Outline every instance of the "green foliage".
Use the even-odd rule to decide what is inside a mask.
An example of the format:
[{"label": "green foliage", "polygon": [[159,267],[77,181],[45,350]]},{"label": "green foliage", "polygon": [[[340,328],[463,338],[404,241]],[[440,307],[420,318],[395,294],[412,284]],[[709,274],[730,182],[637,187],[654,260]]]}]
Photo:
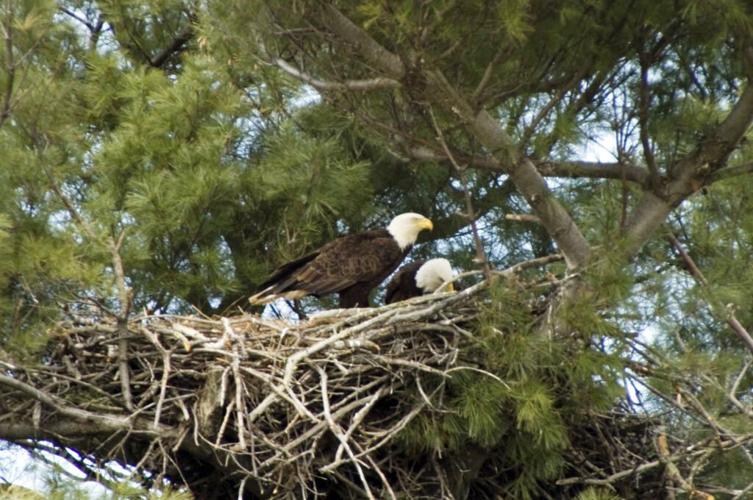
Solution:
[{"label": "green foliage", "polygon": [[[579,307],[578,315],[567,315],[573,327],[581,333],[581,340],[553,340],[538,333],[530,307],[533,298],[526,289],[512,282],[495,286],[491,291],[492,300],[480,318],[477,350],[465,354],[478,363],[483,372],[465,371],[453,373],[450,380],[436,382],[427,392],[442,388],[445,411],[424,411],[401,433],[401,443],[412,453],[460,454],[472,445],[489,451],[500,469],[513,471],[506,489],[513,498],[534,498],[545,481],[557,476],[564,465],[564,454],[571,445],[569,428],[591,413],[610,410],[625,390],[619,382],[624,361],[621,357],[618,337],[608,348],[583,343],[582,338],[600,339],[615,332],[615,328],[599,317],[593,308]],[[421,395],[414,395],[418,405],[422,400]]]},{"label": "green foliage", "polygon": [[610,491],[604,488],[589,487],[582,492],[578,495],[577,500],[620,500],[620,497],[616,495]]},{"label": "green foliage", "polygon": [[44,496],[32,490],[20,486],[0,484],[0,492],[5,499],[10,500],[44,500]]},{"label": "green foliage", "polygon": [[[745,45],[753,41],[753,11],[749,0],[607,1],[547,0],[332,2],[409,67],[399,86],[365,92],[315,91],[276,67],[276,57],[317,78],[366,80],[383,74],[357,56],[355,44],[338,44],[317,18],[322,1],[16,0],[0,6],[0,152],[0,351],[36,361],[62,311],[81,310],[95,303],[119,309],[111,244],[123,237],[119,251],[136,310],[223,312],[244,300],[274,267],[346,232],[384,225],[396,212],[419,211],[435,220],[435,232],[413,250],[412,258],[447,255],[461,271],[478,267],[466,215],[465,181],[490,263],[500,267],[558,251],[543,226],[508,220],[509,213],[530,213],[530,204],[497,166],[470,161],[490,154],[452,111],[429,107],[420,70],[440,71],[475,109],[483,109],[502,124],[516,146],[505,154],[530,156],[532,162],[581,159],[584,145],[598,144],[631,167],[647,165],[643,128],[659,173],[670,173],[676,159],[694,152],[724,118],[745,87]],[[478,323],[472,326],[475,344],[461,358],[479,370],[454,371],[449,379],[423,380],[427,394],[442,394],[442,404],[421,412],[399,436],[409,453],[458,457],[470,446],[492,451],[511,498],[536,497],[542,486],[566,468],[565,454],[574,444],[572,432],[586,414],[606,412],[625,400],[624,379],[644,353],[652,376],[641,379],[666,398],[650,398],[645,408],[660,415],[678,410],[667,401],[686,403],[681,387],[699,401],[719,424],[737,433],[751,432],[749,419],[730,410],[729,389],[744,364],[745,348],[724,322],[732,311],[745,327],[753,323],[750,294],[753,283],[753,200],[749,175],[717,182],[680,205],[669,222],[706,276],[707,286],[697,286],[658,233],[629,266],[624,264],[621,237],[632,210],[649,191],[663,196],[663,183],[640,185],[627,179],[564,178],[548,182],[552,193],[571,213],[593,249],[588,268],[581,270],[576,299],[551,314],[571,335],[563,339],[542,335],[542,292],[552,290],[539,269],[524,273],[525,287],[512,282],[492,288]],[[711,456],[699,479],[745,487],[733,473],[746,467],[738,450]],[[675,435],[687,440],[713,435],[706,424],[673,414],[665,420]],[[443,154],[435,122],[464,170],[463,183],[450,163],[429,158]],[[648,116],[641,117],[641,57],[654,57],[648,76]],[[729,164],[745,167],[753,158],[750,141],[728,157]],[[738,396],[749,406],[753,375],[739,376]],[[609,492],[591,488],[579,493],[582,500],[612,498]],[[645,352],[628,351],[629,340],[646,339]],[[418,145],[427,159],[416,160],[409,147]],[[142,495],[123,484],[117,496]],[[561,278],[564,263],[547,268]],[[422,394],[406,394],[423,405]]]},{"label": "green foliage", "polygon": [[[9,165],[25,165],[24,169],[4,169],[1,174],[8,190],[1,213],[10,228],[0,247],[12,265],[0,271],[9,293],[0,303],[10,321],[4,337],[13,337],[28,350],[29,332],[57,308],[57,304],[91,296],[115,308],[111,255],[107,242],[125,234],[120,252],[134,295],[134,309],[183,310],[191,304],[205,311],[221,310],[248,293],[281,261],[306,251],[334,236],[336,220],[360,224],[372,208],[373,182],[368,161],[355,159],[339,138],[339,131],[322,127],[308,131],[297,127],[292,95],[267,81],[253,93],[238,87],[237,74],[222,61],[194,50],[181,61],[171,58],[166,70],[147,67],[167,38],[174,36],[175,27],[188,27],[180,2],[116,2],[103,5],[102,13],[111,22],[128,58],[116,50],[88,50],[85,39],[68,38],[69,43],[28,69],[35,82],[14,106],[14,121],[0,130],[0,139]],[[43,22],[44,16],[53,16],[50,3],[15,12],[24,23],[15,34],[20,43],[24,30],[70,37],[74,32],[70,22]],[[215,43],[219,51],[228,43],[209,24],[200,26],[206,43]],[[61,68],[58,61],[68,56],[78,63]]]}]

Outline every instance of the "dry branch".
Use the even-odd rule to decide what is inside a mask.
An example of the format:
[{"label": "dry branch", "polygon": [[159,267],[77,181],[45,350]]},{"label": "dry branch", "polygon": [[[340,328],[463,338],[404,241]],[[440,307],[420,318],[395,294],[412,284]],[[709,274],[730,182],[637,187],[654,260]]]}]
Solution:
[{"label": "dry branch", "polygon": [[[36,367],[0,361],[0,437],[34,450],[52,446],[99,463],[115,460],[148,477],[163,477],[189,486],[198,498],[289,498],[337,492],[342,498],[433,498],[456,495],[452,471],[471,469],[470,480],[496,474],[495,451],[473,446],[455,458],[428,454],[419,462],[399,448],[402,432],[425,419],[451,412],[448,387],[455,376],[472,372],[512,391],[514,382],[485,369],[472,354],[479,346],[473,324],[490,301],[486,280],[455,293],[433,294],[378,308],[323,311],[304,321],[273,320],[253,314],[215,318],[165,315],[131,317],[119,333],[117,316],[92,310],[88,315],[71,316],[57,325],[43,362]],[[735,435],[715,423],[697,400],[695,405],[676,406],[715,433],[713,438],[657,458],[651,429],[658,423],[618,405],[612,414],[586,416],[572,430],[573,449],[567,452],[568,464],[559,481],[552,481],[548,491],[557,498],[574,498],[586,484],[623,488],[639,480],[657,482],[663,464],[672,463],[678,476],[693,481],[711,449],[733,449],[751,441],[751,435]],[[564,259],[554,254],[493,272],[493,280],[532,290],[562,287],[568,278],[527,279],[521,272]],[[127,345],[133,410],[128,409],[122,391],[117,349],[123,332]],[[634,361],[634,370],[646,376],[663,361],[646,355],[641,363]],[[741,379],[750,367],[746,365],[738,378],[730,382],[729,401],[736,402]],[[487,491],[505,495],[504,477]],[[463,274],[462,279],[482,276],[481,270]],[[659,395],[671,404],[673,395]],[[638,341],[633,352],[641,353]]]},{"label": "dry branch", "polygon": [[[128,320],[125,335],[129,348],[130,388],[134,409],[126,409],[119,377],[120,365],[112,347],[118,345],[118,319],[108,315],[72,318],[58,325],[46,365],[34,369],[6,363],[0,376],[0,431],[3,437],[31,447],[35,439],[51,439],[63,446],[74,446],[85,454],[106,451],[106,456],[152,471],[158,463],[171,476],[184,475],[190,484],[190,460],[224,465],[226,473],[256,497],[278,496],[305,486],[315,488],[321,477],[346,477],[365,491],[390,491],[391,485],[382,463],[373,456],[417,415],[416,401],[394,398],[395,391],[415,386],[419,372],[451,377],[450,370],[458,368],[456,352],[465,332],[452,321],[439,321],[439,314],[456,314],[465,321],[477,313],[470,305],[485,287],[483,283],[457,293],[423,297],[381,308],[328,312],[297,324],[250,315],[213,319],[188,316],[138,316]],[[36,410],[26,402],[37,401],[38,426],[17,425]],[[420,485],[405,483],[400,491],[420,490]],[[132,440],[141,440],[140,447],[134,447]]]},{"label": "dry branch", "polygon": [[709,298],[709,303],[716,316],[724,320],[738,337],[742,340],[748,350],[753,351],[753,338],[737,318],[732,310],[722,304],[714,297],[702,272],[690,255],[684,248],[677,238],[670,232],[667,237],[670,244],[680,257],[688,271]]}]

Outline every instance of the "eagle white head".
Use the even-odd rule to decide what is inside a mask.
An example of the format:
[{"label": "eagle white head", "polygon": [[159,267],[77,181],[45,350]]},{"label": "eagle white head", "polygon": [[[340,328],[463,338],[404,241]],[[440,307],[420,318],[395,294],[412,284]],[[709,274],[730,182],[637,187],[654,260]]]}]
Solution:
[{"label": "eagle white head", "polygon": [[417,213],[408,212],[395,216],[387,227],[387,230],[397,242],[402,251],[409,246],[414,244],[420,232],[425,229],[432,230],[433,226],[431,220]]},{"label": "eagle white head", "polygon": [[453,283],[449,283],[456,275],[451,266],[450,262],[444,258],[435,258],[427,261],[417,270],[415,277],[416,285],[425,293],[431,293],[437,290],[445,284],[447,284],[446,291],[454,291]]}]

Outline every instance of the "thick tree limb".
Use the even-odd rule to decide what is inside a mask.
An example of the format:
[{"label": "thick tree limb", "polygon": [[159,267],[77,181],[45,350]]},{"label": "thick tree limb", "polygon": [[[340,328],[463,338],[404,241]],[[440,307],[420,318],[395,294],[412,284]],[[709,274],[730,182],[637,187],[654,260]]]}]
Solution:
[{"label": "thick tree limb", "polygon": [[[624,180],[643,185],[648,177],[648,170],[631,164],[616,162],[606,163],[574,160],[568,161],[532,160],[540,174],[545,177],[578,178],[586,178]],[[461,152],[452,151],[452,155],[460,162],[471,167],[482,170],[504,173],[504,168],[499,160],[491,156],[468,155]],[[424,161],[451,162],[446,153],[426,146],[414,145],[406,145],[402,150],[412,159]],[[753,171],[753,162],[749,167]]]},{"label": "thick tree limb", "polygon": [[[429,99],[460,118],[466,127],[493,156],[499,160],[504,170],[541,219],[542,223],[559,247],[565,257],[569,270],[581,268],[587,262],[590,252],[588,243],[569,214],[554,197],[534,165],[529,159],[520,156],[510,138],[498,123],[485,110],[475,111],[468,102],[446,79],[439,71],[422,71],[426,87],[424,93]],[[321,23],[345,42],[354,46],[369,65],[392,78],[401,80],[406,73],[406,68],[399,58],[383,47],[332,5],[326,3],[322,8]]]},{"label": "thick tree limb", "polygon": [[430,90],[434,100],[459,117],[468,129],[501,163],[515,185],[541,219],[542,223],[565,257],[569,270],[576,270],[585,265],[590,254],[590,247],[580,230],[564,207],[554,197],[533,163],[529,158],[521,157],[498,121],[494,120],[485,110],[475,112],[468,103],[439,71],[428,73]]},{"label": "thick tree limb", "polygon": [[8,14],[2,25],[2,33],[4,44],[4,63],[6,75],[5,89],[3,94],[2,103],[0,110],[0,127],[8,119],[11,113],[16,64],[14,59],[12,34],[13,12],[12,4],[8,4]]},{"label": "thick tree limb", "polygon": [[712,181],[714,172],[722,168],[727,158],[735,149],[753,121],[753,84],[749,83],[727,116],[711,136],[700,144],[696,151],[678,161],[669,171],[672,172],[670,179],[654,191],[645,191],[628,222],[625,233],[626,244],[623,250],[627,256],[632,255],[649,239],[654,235],[671,211],[685,199]]},{"label": "thick tree limb", "polygon": [[64,437],[71,439],[82,439],[92,436],[111,433],[112,431],[108,428],[87,422],[81,422],[77,420],[69,419],[64,421],[50,422],[45,422],[44,427],[36,427],[29,423],[4,423],[0,422],[0,439],[13,442],[20,442],[28,440],[49,439],[60,439]]},{"label": "thick tree limb", "polygon": [[617,162],[610,163],[600,162],[578,161],[550,161],[546,160],[536,162],[536,166],[541,174],[546,177],[587,178],[596,178],[622,180],[627,180],[642,185],[645,183],[648,177],[648,171],[644,168],[629,164]]},{"label": "thick tree limb", "polygon": [[[79,447],[84,440],[91,438],[106,439],[115,432],[133,432],[146,438],[160,438],[179,442],[179,449],[200,460],[211,463],[213,467],[223,471],[228,475],[243,472],[244,468],[231,453],[205,444],[195,442],[191,439],[181,439],[182,432],[178,429],[162,426],[158,429],[140,428],[151,424],[141,420],[132,421],[133,426],[115,426],[96,421],[81,421],[75,419],[48,421],[40,428],[27,423],[0,423],[0,439],[16,443],[33,449],[36,445],[32,441],[43,440],[49,440],[64,446]],[[255,498],[264,498],[262,487],[254,481],[246,481],[244,488],[253,494]],[[132,446],[136,444],[134,439]]]},{"label": "thick tree limb", "polygon": [[149,64],[153,67],[158,68],[162,68],[163,66],[171,56],[182,51],[187,43],[193,38],[194,34],[193,26],[190,24],[196,16],[189,15],[189,24],[173,39],[171,43],[158,54],[156,56],[149,59]]},{"label": "thick tree limb", "polygon": [[710,177],[709,183],[717,182],[717,181],[725,179],[748,174],[753,173],[753,161],[741,164],[722,168],[712,173]]},{"label": "thick tree limb", "polygon": [[47,393],[12,377],[0,373],[0,384],[4,385],[23,392],[34,399],[48,406],[57,412],[64,416],[69,417],[83,423],[93,424],[103,432],[110,432],[120,430],[132,430],[134,421],[127,417],[95,413],[69,406],[55,397]]},{"label": "thick tree limb", "polygon": [[383,47],[364,31],[345,16],[335,7],[329,3],[322,2],[322,9],[321,22],[344,41],[352,44],[361,54],[369,64],[394,79],[401,80],[405,75],[406,69],[400,58]]}]

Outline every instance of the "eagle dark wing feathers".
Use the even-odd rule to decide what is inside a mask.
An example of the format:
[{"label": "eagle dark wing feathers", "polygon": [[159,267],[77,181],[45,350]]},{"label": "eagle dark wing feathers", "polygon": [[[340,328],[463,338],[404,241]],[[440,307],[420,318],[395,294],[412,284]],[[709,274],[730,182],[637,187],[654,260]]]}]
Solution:
[{"label": "eagle dark wing feathers", "polygon": [[252,303],[260,303],[278,296],[285,296],[295,298],[310,294],[319,296],[330,293],[341,292],[341,307],[368,306],[368,293],[394,270],[408,251],[401,251],[393,238],[386,230],[380,229],[342,237],[332,241],[313,253],[282,266],[260,287],[261,291],[251,298]]},{"label": "eagle dark wing feathers", "polygon": [[275,289],[283,289],[293,283],[288,281],[292,277],[296,270],[300,269],[313,260],[319,255],[319,251],[316,251],[284,264],[276,269],[272,275],[264,282],[259,285],[258,289],[262,291],[276,284]]},{"label": "eagle dark wing feathers", "polygon": [[385,303],[388,304],[408,299],[409,298],[418,296],[423,294],[423,290],[418,287],[416,281],[416,274],[419,269],[425,262],[424,260],[419,260],[403,266],[395,275],[388,285],[386,290],[385,299]]}]

